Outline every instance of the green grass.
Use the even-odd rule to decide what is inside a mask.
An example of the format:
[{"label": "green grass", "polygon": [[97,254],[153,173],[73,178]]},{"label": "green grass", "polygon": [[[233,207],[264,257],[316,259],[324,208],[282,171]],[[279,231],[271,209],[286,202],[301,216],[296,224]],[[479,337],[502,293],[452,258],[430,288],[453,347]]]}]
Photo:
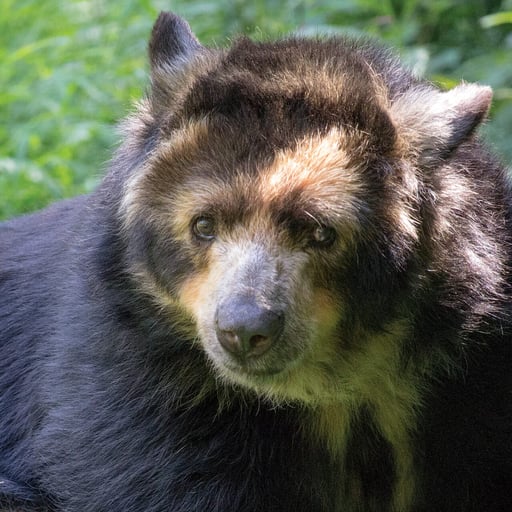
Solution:
[{"label": "green grass", "polygon": [[405,59],[419,72],[449,87],[461,79],[489,83],[497,90],[492,122],[485,131],[492,142],[508,161],[512,161],[512,54],[509,22],[512,0],[469,0],[431,2],[427,0],[345,0],[315,1],[311,0],[201,1],[114,1],[0,0],[0,219],[36,209],[61,198],[90,191],[102,175],[118,138],[115,128],[117,121],[129,111],[134,100],[142,96],[147,85],[146,46],[152,23],[161,9],[173,10],[186,17],[201,40],[208,44],[223,45],[230,36],[243,32],[257,38],[278,36],[294,30],[307,34],[348,32],[369,33],[399,47]]}]

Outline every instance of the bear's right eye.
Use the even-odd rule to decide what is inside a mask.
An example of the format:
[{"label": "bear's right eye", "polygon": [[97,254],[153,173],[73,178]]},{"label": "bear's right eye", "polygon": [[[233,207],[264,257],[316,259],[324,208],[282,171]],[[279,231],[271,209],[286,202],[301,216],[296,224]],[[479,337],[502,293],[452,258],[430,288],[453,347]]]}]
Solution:
[{"label": "bear's right eye", "polygon": [[216,234],[215,223],[214,219],[209,216],[200,216],[194,221],[193,228],[193,232],[196,237],[204,241],[210,241],[214,239]]},{"label": "bear's right eye", "polygon": [[331,227],[322,225],[317,225],[313,231],[312,235],[311,244],[317,247],[323,247],[325,248],[330,246],[334,243],[336,236],[335,230]]}]

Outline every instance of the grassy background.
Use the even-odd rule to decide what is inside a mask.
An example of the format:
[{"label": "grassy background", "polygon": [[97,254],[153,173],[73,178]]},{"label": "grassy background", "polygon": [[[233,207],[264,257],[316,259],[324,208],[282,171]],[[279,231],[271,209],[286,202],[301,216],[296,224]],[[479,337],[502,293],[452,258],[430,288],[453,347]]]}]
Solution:
[{"label": "grassy background", "polygon": [[291,31],[307,34],[326,33],[368,33],[398,48],[403,57],[417,72],[448,88],[462,79],[490,84],[495,90],[492,120],[483,132],[508,163],[512,160],[512,0],[274,0],[234,1],[90,0],[0,0],[0,215],[0,219],[36,209],[55,200],[91,190],[103,172],[117,139],[115,125],[147,87],[146,45],[151,26],[160,10],[172,10],[187,18],[198,37],[206,44],[224,45],[229,37],[242,32],[257,38],[281,35]]}]

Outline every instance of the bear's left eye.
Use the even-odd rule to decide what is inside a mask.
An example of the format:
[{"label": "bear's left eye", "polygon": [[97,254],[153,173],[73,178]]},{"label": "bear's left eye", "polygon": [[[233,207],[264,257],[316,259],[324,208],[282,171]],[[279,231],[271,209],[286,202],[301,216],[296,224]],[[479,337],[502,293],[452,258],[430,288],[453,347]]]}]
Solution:
[{"label": "bear's left eye", "polygon": [[194,222],[193,227],[193,231],[194,235],[198,238],[206,241],[210,241],[214,239],[216,234],[216,229],[215,222],[213,218],[209,216],[199,216]]},{"label": "bear's left eye", "polygon": [[336,232],[332,227],[328,226],[321,225],[317,225],[314,229],[312,233],[311,242],[313,246],[320,247],[327,247],[331,245],[334,241],[336,237]]}]

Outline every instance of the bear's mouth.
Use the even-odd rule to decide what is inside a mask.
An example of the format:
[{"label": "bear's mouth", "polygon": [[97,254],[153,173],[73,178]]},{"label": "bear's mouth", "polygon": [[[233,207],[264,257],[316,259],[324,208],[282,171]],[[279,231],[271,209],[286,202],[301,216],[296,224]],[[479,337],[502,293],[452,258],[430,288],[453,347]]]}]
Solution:
[{"label": "bear's mouth", "polygon": [[299,354],[295,354],[292,358],[289,353],[287,358],[282,354],[277,354],[272,352],[256,358],[248,357],[241,359],[225,353],[220,357],[214,357],[217,366],[221,366],[221,370],[232,380],[236,382],[250,383],[256,385],[261,385],[278,382],[285,385],[287,380],[294,369],[300,367],[303,358]]},{"label": "bear's mouth", "polygon": [[272,377],[285,372],[289,368],[289,364],[278,363],[274,361],[265,362],[258,358],[254,360],[251,358],[247,358],[243,360],[239,360],[230,356],[229,358],[224,358],[220,363],[226,370],[232,374],[243,376],[247,378],[263,379]]}]

